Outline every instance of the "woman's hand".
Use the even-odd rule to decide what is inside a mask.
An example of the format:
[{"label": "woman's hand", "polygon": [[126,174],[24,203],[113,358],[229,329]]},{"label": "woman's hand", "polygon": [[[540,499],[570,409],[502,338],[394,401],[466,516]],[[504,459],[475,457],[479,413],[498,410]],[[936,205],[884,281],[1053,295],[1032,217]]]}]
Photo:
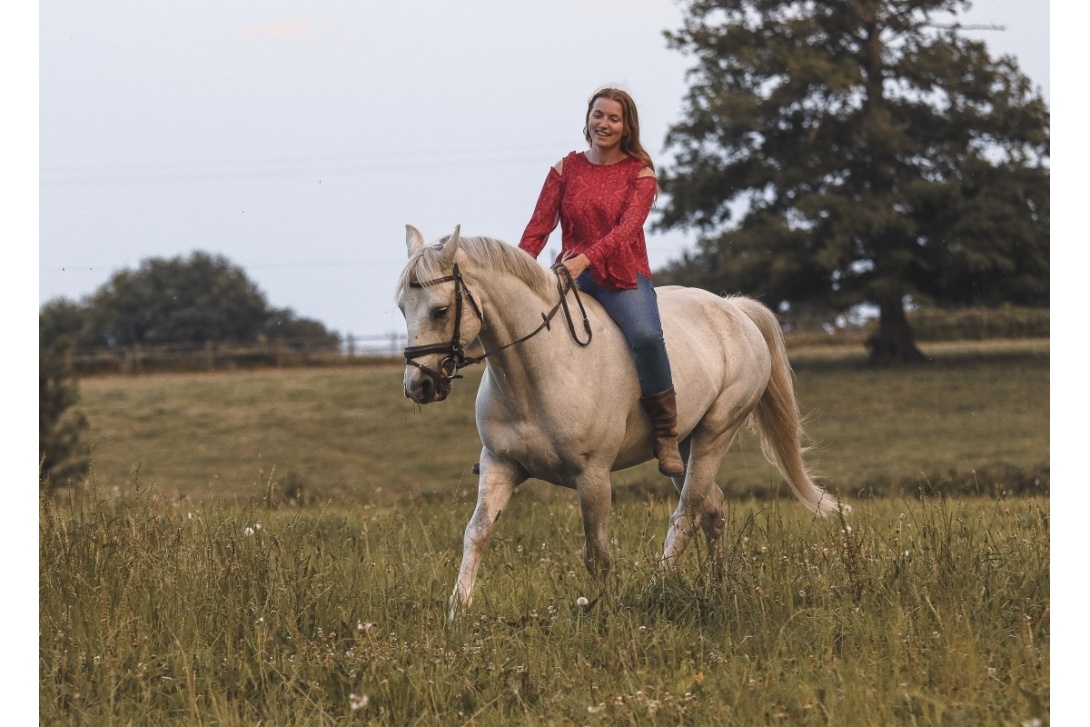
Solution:
[{"label": "woman's hand", "polygon": [[576,256],[565,260],[564,259],[563,264],[567,269],[573,279],[577,278],[590,266],[590,262],[585,254],[580,254]]}]

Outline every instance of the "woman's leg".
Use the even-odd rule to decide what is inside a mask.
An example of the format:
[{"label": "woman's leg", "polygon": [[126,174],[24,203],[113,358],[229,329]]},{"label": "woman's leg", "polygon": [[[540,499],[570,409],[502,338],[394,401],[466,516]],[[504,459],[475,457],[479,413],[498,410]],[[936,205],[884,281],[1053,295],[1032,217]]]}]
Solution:
[{"label": "woman's leg", "polygon": [[605,289],[594,283],[588,271],[579,277],[579,288],[598,300],[621,330],[632,352],[637,370],[642,396],[651,396],[672,388],[672,376],[663,336],[656,294],[652,282],[644,276],[637,276],[637,288],[625,290]]},{"label": "woman's leg", "polygon": [[651,419],[654,438],[652,450],[659,463],[659,469],[662,474],[673,477],[683,476],[685,468],[678,446],[676,399],[662,331],[655,290],[650,280],[642,276],[637,276],[637,288],[629,290],[604,289],[594,284],[588,272],[579,277],[580,288],[598,300],[623,332],[634,357],[642,395],[639,402]]}]

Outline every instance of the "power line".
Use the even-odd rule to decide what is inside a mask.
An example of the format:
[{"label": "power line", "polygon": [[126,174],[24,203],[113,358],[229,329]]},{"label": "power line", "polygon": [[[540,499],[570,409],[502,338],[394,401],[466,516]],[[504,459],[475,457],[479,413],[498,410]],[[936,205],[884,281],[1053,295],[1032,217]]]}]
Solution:
[{"label": "power line", "polygon": [[264,161],[218,161],[196,164],[155,164],[102,167],[45,167],[40,170],[40,185],[45,186],[68,186],[192,182],[310,176],[335,176],[415,170],[424,171],[460,167],[470,170],[488,167],[535,163],[545,165],[556,156],[555,148],[548,151],[541,147],[489,148],[485,150],[473,150],[380,155],[270,160]]}]

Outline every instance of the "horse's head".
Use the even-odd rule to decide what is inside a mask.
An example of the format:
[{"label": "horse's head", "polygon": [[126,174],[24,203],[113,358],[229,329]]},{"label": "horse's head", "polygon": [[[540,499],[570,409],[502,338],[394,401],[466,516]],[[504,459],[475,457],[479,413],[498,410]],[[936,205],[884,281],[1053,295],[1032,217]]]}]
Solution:
[{"label": "horse's head", "polygon": [[407,244],[409,260],[402,274],[398,287],[397,302],[407,324],[406,368],[404,375],[404,392],[406,397],[421,404],[444,400],[450,394],[453,379],[464,362],[466,348],[480,333],[482,312],[464,280],[458,261],[464,262],[464,254],[459,255],[460,228],[434,245],[428,246],[417,229],[407,224]]}]

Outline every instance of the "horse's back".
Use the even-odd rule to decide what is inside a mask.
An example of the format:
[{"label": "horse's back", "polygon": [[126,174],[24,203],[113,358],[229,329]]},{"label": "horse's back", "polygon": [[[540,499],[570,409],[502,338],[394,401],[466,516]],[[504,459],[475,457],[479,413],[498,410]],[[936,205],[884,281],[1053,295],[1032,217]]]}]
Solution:
[{"label": "horse's back", "polygon": [[675,386],[679,399],[679,412],[705,411],[724,395],[741,395],[748,402],[763,391],[771,371],[771,356],[766,340],[747,308],[762,307],[759,302],[743,297],[719,296],[702,289],[679,286],[665,286],[658,289],[660,314]]},{"label": "horse's back", "polygon": [[705,359],[717,357],[730,359],[751,350],[760,359],[767,358],[767,347],[759,327],[754,319],[754,311],[764,307],[758,301],[740,296],[719,296],[703,289],[680,286],[666,286],[657,289],[660,313],[668,349],[674,344],[678,352],[671,351],[671,360],[698,356]]}]

